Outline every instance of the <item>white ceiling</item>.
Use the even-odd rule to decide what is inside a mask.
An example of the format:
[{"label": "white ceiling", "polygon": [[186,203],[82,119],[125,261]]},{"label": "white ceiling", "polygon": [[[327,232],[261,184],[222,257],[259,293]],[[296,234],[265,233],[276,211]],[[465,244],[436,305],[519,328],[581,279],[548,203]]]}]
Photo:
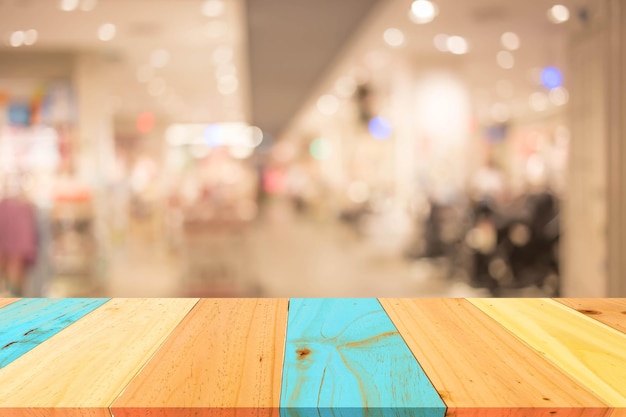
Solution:
[{"label": "white ceiling", "polygon": [[[364,56],[373,50],[394,54],[412,54],[417,62],[430,63],[449,60],[463,68],[472,87],[490,96],[495,95],[495,81],[506,78],[514,83],[521,97],[533,88],[528,79],[528,69],[538,66],[560,65],[567,76],[565,48],[567,30],[576,24],[576,18],[564,25],[555,25],[546,20],[546,12],[553,2],[546,0],[437,0],[440,15],[430,24],[416,25],[409,21],[407,13],[412,0],[225,0],[226,11],[219,19],[201,15],[202,0],[100,0],[93,11],[60,11],[57,0],[0,0],[0,60],[8,60],[2,51],[26,53],[61,52],[96,52],[106,55],[111,92],[120,114],[132,115],[149,109],[179,121],[206,122],[236,120],[251,121],[277,135],[300,109],[305,109],[332,84],[334,76],[351,66],[363,64]],[[222,45],[232,45],[240,86],[236,94],[224,96],[218,93],[212,52]],[[151,52],[158,48],[167,49],[171,55],[170,63],[155,73],[166,81],[168,94],[158,97],[149,96],[146,85],[137,80],[137,69],[149,62]],[[516,66],[511,70],[503,70],[495,64],[495,54],[500,50],[499,37],[503,31],[514,31],[520,35],[522,46],[515,54]],[[462,35],[469,41],[470,53],[462,56],[443,55],[434,48],[432,38],[439,33]],[[405,47],[398,51],[390,51],[382,42],[382,30],[389,26],[396,26],[408,35]],[[12,30],[38,29],[39,39],[34,46],[13,48],[7,42]],[[117,25],[117,36],[110,42],[99,42],[97,35],[98,26],[108,21]],[[206,24],[219,20],[227,30],[223,37],[206,37]],[[574,14],[581,0],[561,0]],[[0,62],[0,68],[10,66],[10,62]]]},{"label": "white ceiling", "polygon": [[[59,2],[51,0],[0,0],[0,50],[26,54],[55,51],[67,51],[75,53],[100,53],[105,57],[107,80],[118,114],[131,116],[141,111],[153,111],[175,120],[212,122],[216,121],[249,119],[248,74],[244,10],[239,0],[226,0],[224,14],[213,19],[201,14],[202,0],[100,0],[93,11],[62,11],[58,6]],[[239,86],[237,93],[224,96],[217,91],[216,65],[213,60],[213,51],[222,46],[233,47],[234,55],[232,62],[236,67]],[[163,79],[167,86],[165,94],[155,97],[148,94],[148,85],[137,80],[137,68],[149,64],[151,53],[156,49],[166,49],[171,56],[168,65],[154,70],[154,76]],[[13,48],[7,43],[13,30],[37,29],[39,36],[36,45]],[[114,23],[117,28],[116,38],[108,42],[100,41],[96,33],[102,23]]]}]

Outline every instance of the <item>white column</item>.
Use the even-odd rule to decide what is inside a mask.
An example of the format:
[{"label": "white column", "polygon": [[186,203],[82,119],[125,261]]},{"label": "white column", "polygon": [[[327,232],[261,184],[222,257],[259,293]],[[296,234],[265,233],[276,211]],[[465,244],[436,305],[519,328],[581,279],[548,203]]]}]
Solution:
[{"label": "white column", "polygon": [[[626,295],[626,251],[626,170],[622,167],[626,160],[625,128],[626,108],[624,79],[626,52],[625,28],[626,24],[624,5],[621,0],[586,1],[589,7],[589,21],[585,24],[572,22],[582,27],[572,35],[570,46],[571,70],[571,94],[570,113],[571,143],[566,196],[564,201],[562,258],[563,262],[562,297],[613,297]],[[579,18],[573,13],[573,19]]]},{"label": "white column", "polygon": [[90,185],[94,191],[98,189],[111,177],[113,166],[114,151],[113,128],[113,118],[110,105],[110,95],[111,89],[106,72],[106,64],[100,56],[88,54],[78,55],[76,61],[74,79],[77,94],[78,118],[78,154],[77,169],[79,177]]}]

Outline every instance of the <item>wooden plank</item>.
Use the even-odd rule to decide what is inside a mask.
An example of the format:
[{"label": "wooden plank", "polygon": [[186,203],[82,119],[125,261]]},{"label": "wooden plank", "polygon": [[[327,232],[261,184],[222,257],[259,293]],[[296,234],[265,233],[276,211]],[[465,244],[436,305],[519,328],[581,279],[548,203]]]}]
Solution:
[{"label": "wooden plank", "polygon": [[446,407],[377,299],[291,299],[287,332],[286,353],[281,396],[281,415],[290,417],[317,416],[322,414],[337,416],[444,416]]},{"label": "wooden plank", "polygon": [[0,370],[0,414],[15,417],[22,417],[35,415],[61,417],[85,415],[107,416],[108,408],[125,387],[152,356],[196,303],[198,299],[113,299],[56,335]]},{"label": "wooden plank", "polygon": [[558,416],[607,416],[610,410],[603,402],[546,360],[464,299],[379,299],[387,312],[446,404],[448,416],[513,417]]},{"label": "wooden plank", "polygon": [[626,334],[626,298],[570,298],[568,299],[554,299],[559,302],[569,307],[577,310],[577,311],[616,329]]},{"label": "wooden plank", "polygon": [[278,414],[281,374],[284,352],[288,305],[288,299],[203,299],[185,319],[154,357],[128,387],[120,398],[114,402],[112,410],[115,417],[154,416],[269,416]]},{"label": "wooden plank", "polygon": [[546,358],[613,407],[626,407],[626,334],[605,325],[551,299],[471,299],[469,301],[509,330],[514,335],[538,351]]},{"label": "wooden plank", "polygon": [[0,328],[4,330],[0,334],[0,368],[4,367],[13,361],[102,305],[109,299],[22,299],[0,309]]},{"label": "wooden plank", "polygon": [[18,298],[0,298],[0,308],[1,308],[14,302],[20,299]]}]

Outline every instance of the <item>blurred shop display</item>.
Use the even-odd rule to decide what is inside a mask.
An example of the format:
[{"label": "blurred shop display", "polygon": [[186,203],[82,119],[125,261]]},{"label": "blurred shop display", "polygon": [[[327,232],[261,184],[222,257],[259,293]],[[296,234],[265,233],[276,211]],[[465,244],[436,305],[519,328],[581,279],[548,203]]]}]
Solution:
[{"label": "blurred shop display", "polygon": [[[80,274],[83,278],[91,275],[92,257],[80,252],[93,250],[93,237],[89,225],[92,219],[82,208],[76,208],[67,198],[70,190],[65,186],[63,196],[57,195],[61,178],[65,178],[73,169],[74,160],[73,127],[75,120],[73,94],[68,82],[61,80],[46,81],[40,80],[17,79],[12,81],[0,80],[0,179],[2,183],[2,209],[0,215],[3,265],[7,267],[10,292],[27,296],[47,296],[53,293],[53,288],[57,279],[67,274]],[[75,239],[75,235],[83,235],[83,239]]]},{"label": "blurred shop display", "polygon": [[166,131],[166,139],[169,145],[165,152],[164,169],[168,174],[165,186],[167,197],[166,231],[171,248],[180,255],[183,267],[181,291],[188,296],[216,296],[225,297],[253,295],[256,290],[253,259],[248,248],[248,237],[252,221],[256,218],[259,180],[256,170],[247,161],[255,147],[264,139],[259,129],[243,124],[225,123],[212,125],[173,125]]}]

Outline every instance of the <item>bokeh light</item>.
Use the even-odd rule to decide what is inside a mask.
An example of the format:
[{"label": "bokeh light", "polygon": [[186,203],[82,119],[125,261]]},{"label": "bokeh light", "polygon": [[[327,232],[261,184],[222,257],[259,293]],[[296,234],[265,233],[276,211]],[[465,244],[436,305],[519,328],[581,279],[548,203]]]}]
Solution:
[{"label": "bokeh light", "polygon": [[411,20],[415,23],[419,24],[423,24],[431,22],[437,16],[438,10],[437,6],[432,2],[428,0],[416,0],[412,3],[409,15]]},{"label": "bokeh light", "polygon": [[405,37],[404,33],[400,30],[396,28],[387,28],[383,34],[383,38],[386,44],[394,48],[398,48],[404,45],[405,41]]},{"label": "bokeh light", "polygon": [[149,133],[154,128],[155,122],[155,118],[153,113],[149,112],[143,112],[138,115],[136,122],[136,126],[137,130],[141,133]]},{"label": "bokeh light", "polygon": [[530,95],[529,100],[529,105],[532,110],[539,112],[546,110],[548,106],[549,102],[548,96],[543,92],[535,92]]},{"label": "bokeh light", "polygon": [[203,15],[209,17],[217,17],[223,14],[225,9],[224,1],[220,0],[207,0],[203,3],[201,11]]},{"label": "bokeh light", "polygon": [[320,137],[312,141],[310,145],[309,149],[311,156],[317,160],[323,161],[329,159],[332,154],[332,145],[328,139]]},{"label": "bokeh light", "polygon": [[156,49],[151,53],[150,58],[150,64],[155,68],[162,68],[168,65],[169,61],[170,63],[171,56],[168,50],[162,49]]},{"label": "bokeh light", "polygon": [[378,116],[371,119],[368,125],[368,129],[371,135],[375,138],[381,140],[387,139],[391,136],[392,132],[392,126],[389,121],[382,117]]},{"label": "bokeh light", "polygon": [[519,49],[520,45],[520,41],[519,37],[516,33],[510,32],[506,32],[501,35],[501,42],[504,48],[508,49],[509,50],[515,50]]},{"label": "bokeh light", "polygon": [[326,94],[319,98],[317,102],[317,108],[321,113],[325,115],[330,116],[334,114],[338,111],[339,107],[339,100],[335,96],[330,94]]},{"label": "bokeh light", "polygon": [[563,23],[569,20],[570,14],[569,10],[565,5],[558,4],[551,7],[547,12],[548,18],[552,23],[558,24]]},{"label": "bokeh light", "polygon": [[97,33],[99,40],[104,41],[110,41],[115,38],[116,32],[116,27],[114,24],[110,23],[105,23],[100,26]]},{"label": "bokeh light", "polygon": [[496,59],[497,63],[501,68],[506,69],[510,69],[514,67],[515,60],[513,55],[511,52],[507,51],[499,51],[497,54]]},{"label": "bokeh light", "polygon": [[545,67],[541,73],[541,81],[544,87],[549,89],[553,89],[561,86],[563,81],[561,72],[557,68],[553,67]]},{"label": "bokeh light", "polygon": [[448,50],[447,42],[448,40],[448,35],[444,34],[439,34],[434,37],[433,42],[435,46],[436,49],[442,52],[447,52]]},{"label": "bokeh light", "polygon": [[340,97],[346,98],[352,96],[356,91],[358,86],[356,81],[353,77],[345,76],[338,79],[335,83],[335,90]]},{"label": "bokeh light", "polygon": [[468,52],[468,44],[465,38],[458,36],[449,36],[446,41],[447,50],[452,53],[458,55],[464,54]]},{"label": "bokeh light", "polygon": [[561,106],[566,104],[569,100],[569,93],[565,87],[561,86],[550,90],[549,95],[550,102],[556,106]]}]

